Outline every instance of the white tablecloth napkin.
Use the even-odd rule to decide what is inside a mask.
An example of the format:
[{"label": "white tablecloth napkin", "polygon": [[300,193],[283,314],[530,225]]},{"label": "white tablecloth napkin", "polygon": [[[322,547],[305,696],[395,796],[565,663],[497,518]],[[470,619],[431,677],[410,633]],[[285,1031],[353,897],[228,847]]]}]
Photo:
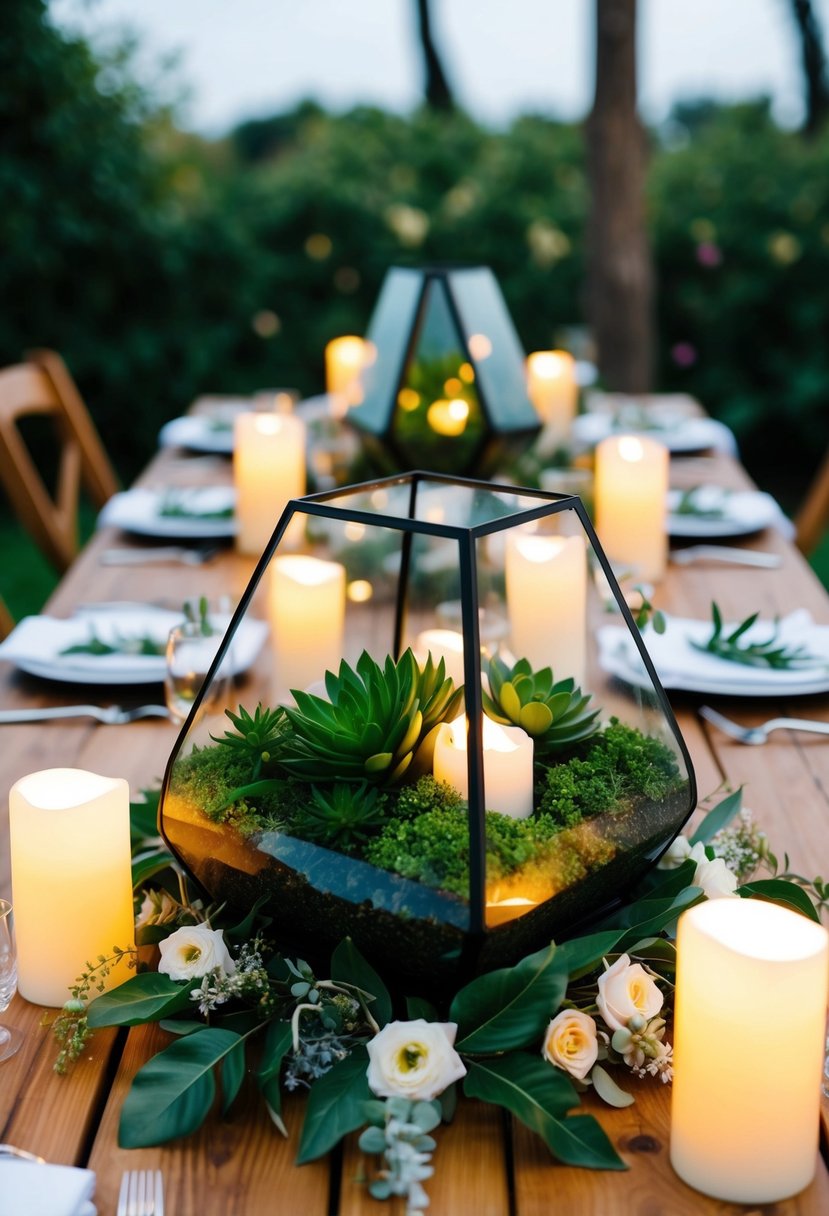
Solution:
[{"label": "white tablecloth napkin", "polygon": [[93,1171],[62,1165],[40,1164],[14,1159],[0,1159],[0,1216],[96,1216],[96,1208],[91,1201],[94,1194],[96,1177]]}]

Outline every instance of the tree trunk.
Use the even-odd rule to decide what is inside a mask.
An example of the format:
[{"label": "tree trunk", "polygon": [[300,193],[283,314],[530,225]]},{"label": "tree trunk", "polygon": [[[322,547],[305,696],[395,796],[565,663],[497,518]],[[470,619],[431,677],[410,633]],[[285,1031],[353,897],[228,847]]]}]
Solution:
[{"label": "tree trunk", "polygon": [[803,126],[803,132],[811,136],[818,131],[829,114],[829,78],[827,74],[827,64],[822,33],[811,0],[791,0],[792,12],[800,37],[806,99],[806,115]]},{"label": "tree trunk", "polygon": [[598,352],[599,371],[608,390],[641,394],[650,388],[653,338],[652,317],[652,269],[646,228],[645,199],[646,139],[636,112],[636,0],[596,0],[596,80],[594,104],[586,126],[588,170],[591,198],[588,225],[588,313]]},{"label": "tree trunk", "polygon": [[418,30],[423,57],[424,71],[424,92],[426,103],[430,108],[445,112],[452,112],[455,107],[454,98],[433,39],[431,25],[430,0],[416,0]]}]

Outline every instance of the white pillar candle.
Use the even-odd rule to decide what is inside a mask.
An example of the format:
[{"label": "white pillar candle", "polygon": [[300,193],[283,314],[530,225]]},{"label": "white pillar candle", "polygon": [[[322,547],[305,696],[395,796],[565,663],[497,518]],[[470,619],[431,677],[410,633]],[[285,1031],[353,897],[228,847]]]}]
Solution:
[{"label": "white pillar candle", "polygon": [[575,360],[568,351],[535,351],[527,357],[527,374],[528,396],[546,427],[561,439],[566,438],[577,411],[579,390],[575,372]]},{"label": "white pillar candle", "polygon": [[432,629],[421,632],[416,638],[414,650],[419,663],[425,664],[430,652],[435,665],[442,659],[444,659],[446,675],[454,681],[456,688],[464,685],[464,651],[463,636],[457,631],[445,629]]},{"label": "white pillar candle", "polygon": [[352,335],[346,335],[331,340],[325,347],[326,390],[335,400],[334,413],[341,413],[361,400],[360,378],[367,361],[367,344],[362,338]]},{"label": "white pillar candle", "polygon": [[[114,945],[125,950],[134,944],[128,783],[120,778],[108,778],[77,769],[51,769],[30,774],[16,782],[9,795],[12,885],[17,939],[19,993],[29,1001],[48,1006],[62,1006],[69,996],[69,990],[89,962],[94,964],[100,955],[111,956]],[[125,963],[119,963],[102,981],[109,989],[130,977]]]},{"label": "white pillar candle", "polygon": [[595,479],[596,530],[607,556],[614,564],[628,566],[637,577],[648,580],[658,580],[663,576],[667,559],[666,501],[668,487],[669,453],[665,445],[641,435],[609,436],[597,445]]},{"label": "white pillar candle", "polygon": [[325,671],[338,671],[343,649],[346,590],[346,572],[342,564],[303,555],[289,555],[273,559],[270,576],[270,610],[277,684],[280,695],[285,696],[293,689],[303,690],[324,678]]},{"label": "white pillar candle", "polygon": [[818,1143],[820,1086],[825,1030],[829,936],[824,928],[792,911],[764,901],[733,898],[708,901],[686,911],[679,920],[674,1039],[675,1071],[672,1102],[671,1164],[682,1179],[701,1192],[724,1200],[755,1205],[775,1203],[801,1191],[814,1176]]},{"label": "white pillar candle", "polygon": [[517,659],[526,658],[535,671],[550,665],[557,680],[572,677],[579,687],[585,679],[587,567],[586,546],[583,536],[545,536],[514,532],[508,536],[505,560],[507,602],[511,636],[511,648]]},{"label": "white pillar candle", "polygon": [[[265,548],[288,501],[306,494],[305,450],[306,438],[305,426],[301,418],[288,414],[251,413],[240,414],[235,421],[234,450],[234,478],[237,494],[237,550],[244,554],[259,556]],[[302,521],[294,517],[283,542],[293,548],[301,541]]]},{"label": "white pillar candle", "polygon": [[[533,811],[533,740],[519,727],[502,727],[484,715],[483,720],[484,809],[497,811],[515,818],[527,818]],[[467,719],[462,715],[451,723],[441,724],[435,746],[433,769],[435,779],[451,784],[466,800],[468,793]]]}]

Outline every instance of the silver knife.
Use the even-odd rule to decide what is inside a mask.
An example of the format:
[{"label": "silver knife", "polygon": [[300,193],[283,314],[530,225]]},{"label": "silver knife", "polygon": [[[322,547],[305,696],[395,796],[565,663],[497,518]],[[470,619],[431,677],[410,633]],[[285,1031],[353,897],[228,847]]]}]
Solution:
[{"label": "silver knife", "polygon": [[94,705],[72,705],[0,710],[0,724],[27,723],[85,717],[90,717],[104,724],[123,724],[143,718],[156,717],[170,719],[169,710],[163,705],[148,705],[129,708],[114,706],[103,707]]},{"label": "silver knife", "polygon": [[687,565],[697,561],[706,561],[749,566],[770,569],[778,568],[782,563],[782,559],[778,554],[714,545],[697,545],[686,548],[671,550],[670,559],[674,564]]}]

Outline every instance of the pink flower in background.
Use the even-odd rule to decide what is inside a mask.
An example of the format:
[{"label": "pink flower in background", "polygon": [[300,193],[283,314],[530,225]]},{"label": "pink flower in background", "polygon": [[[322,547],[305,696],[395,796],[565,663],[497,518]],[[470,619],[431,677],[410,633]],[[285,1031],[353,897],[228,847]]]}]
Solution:
[{"label": "pink flower in background", "polygon": [[686,341],[682,341],[675,344],[671,349],[671,356],[675,364],[680,367],[685,368],[693,366],[697,360],[697,350],[692,344]]},{"label": "pink flower in background", "polygon": [[698,263],[702,266],[708,268],[714,268],[718,266],[722,263],[723,257],[721,250],[717,245],[709,241],[703,241],[697,245],[696,252],[696,258]]}]

